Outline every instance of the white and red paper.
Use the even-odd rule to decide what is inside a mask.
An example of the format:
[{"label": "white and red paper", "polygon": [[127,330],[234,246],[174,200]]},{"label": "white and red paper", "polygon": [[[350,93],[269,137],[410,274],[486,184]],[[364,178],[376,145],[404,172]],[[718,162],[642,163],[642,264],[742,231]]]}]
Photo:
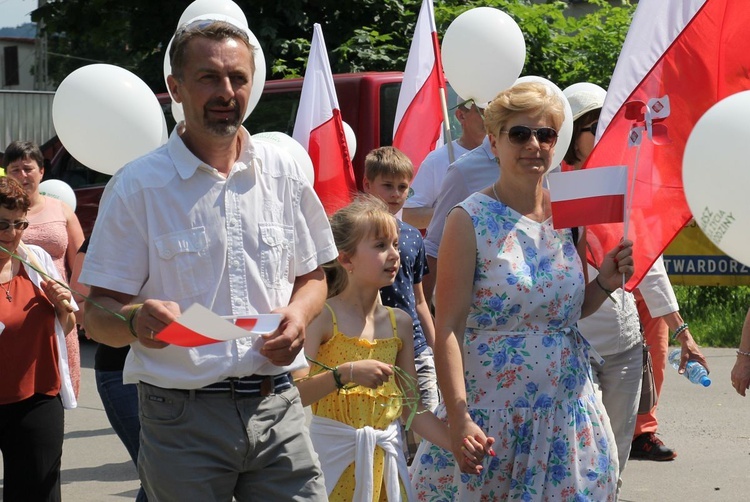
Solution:
[{"label": "white and red paper", "polygon": [[194,304],[183,312],[181,316],[156,335],[155,339],[170,344],[185,347],[194,347],[243,338],[253,338],[253,343],[263,334],[272,332],[277,329],[281,318],[280,314],[266,314],[232,317],[223,317],[215,314],[205,307],[198,304]]},{"label": "white and red paper", "polygon": [[554,228],[568,228],[603,223],[622,222],[624,215],[625,199],[628,177],[628,166],[612,166],[600,168],[548,174],[553,222]]}]

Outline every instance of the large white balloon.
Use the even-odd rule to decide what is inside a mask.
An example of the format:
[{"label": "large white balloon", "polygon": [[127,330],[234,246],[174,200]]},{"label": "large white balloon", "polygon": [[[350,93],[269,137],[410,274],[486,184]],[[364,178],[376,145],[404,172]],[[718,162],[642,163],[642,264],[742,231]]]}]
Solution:
[{"label": "large white balloon", "polygon": [[39,188],[39,192],[40,194],[60,200],[70,206],[73,211],[75,211],[77,205],[77,201],[75,193],[71,187],[68,184],[61,180],[55,179],[50,179],[40,183]]},{"label": "large white balloon", "polygon": [[356,136],[351,126],[347,122],[342,121],[347,144],[348,151],[350,159],[353,159],[356,153],[357,143]]},{"label": "large white balloon", "polygon": [[194,0],[183,12],[178,22],[177,28],[201,16],[208,14],[219,14],[231,17],[241,22],[241,26],[245,28],[249,26],[245,15],[241,8],[234,2],[230,0]]},{"label": "large white balloon", "polygon": [[313,163],[308,153],[300,143],[285,133],[279,132],[264,132],[251,135],[253,140],[276,145],[291,154],[300,166],[304,174],[309,181],[311,185],[314,184],[315,178]]},{"label": "large white balloon", "polygon": [[569,103],[562,90],[556,84],[545,78],[537,76],[525,76],[517,79],[514,85],[525,82],[535,82],[542,83],[546,85],[555,92],[555,93],[563,103],[565,116],[564,121],[558,133],[558,138],[551,164],[551,169],[557,167],[563,160],[571,142],[573,130],[573,125],[572,110]]},{"label": "large white balloon", "polygon": [[725,98],[710,108],[696,123],[687,141],[683,157],[683,183],[686,199],[695,220],[708,238],[725,253],[741,263],[750,266],[750,201],[747,196],[750,183],[750,172],[748,168],[747,143],[750,136],[750,91],[744,91]]},{"label": "large white balloon", "polygon": [[78,161],[96,171],[111,175],[128,162],[162,145],[167,137],[166,123],[162,109],[155,95],[140,78],[123,68],[106,64],[94,64],[79,68],[67,76],[58,87],[53,101],[52,116],[55,129],[61,142]]},{"label": "large white balloon", "polygon": [[[255,65],[255,71],[248,104],[243,120],[246,120],[261,98],[266,78],[266,64],[264,54],[257,38],[247,26],[246,20],[244,22],[233,17],[222,14],[214,13],[202,14],[190,19],[187,23],[200,20],[218,20],[227,22],[245,30],[253,48],[253,52]],[[163,69],[163,75],[167,89],[171,97],[171,92],[166,78],[172,73],[170,53],[174,35],[166,48]],[[172,110],[175,121],[179,122],[184,119],[184,113],[182,109],[182,105],[173,101]]]},{"label": "large white balloon", "polygon": [[521,73],[526,58],[526,47],[522,32],[514,20],[503,11],[489,7],[478,7],[462,13],[450,24],[444,35],[441,49],[443,66],[447,79],[456,92],[465,99],[472,99],[478,103],[485,103],[492,100],[499,92],[511,86]]}]

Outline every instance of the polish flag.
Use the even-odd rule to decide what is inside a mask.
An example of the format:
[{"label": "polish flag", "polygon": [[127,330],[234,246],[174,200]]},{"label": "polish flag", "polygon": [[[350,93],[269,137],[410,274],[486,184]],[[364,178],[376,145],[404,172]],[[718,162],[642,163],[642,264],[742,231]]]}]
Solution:
[{"label": "polish flag", "polygon": [[302,87],[301,96],[293,133],[293,138],[305,147],[312,160],[315,174],[314,188],[327,214],[331,214],[351,202],[356,190],[356,185],[341,115],[321,27],[316,22],[310,52]]},{"label": "polish flag", "polygon": [[567,228],[604,223],[621,222],[623,221],[628,172],[627,166],[613,166],[594,169],[552,173],[548,175],[552,215],[554,228]]},{"label": "polish flag", "polygon": [[[634,241],[635,273],[625,288],[631,292],[691,217],[682,185],[682,160],[686,142],[695,123],[713,105],[727,96],[750,88],[750,52],[745,49],[750,13],[746,0],[640,0],[612,78],[599,122],[600,138],[584,167],[623,165],[629,166],[628,223],[628,237]],[[589,226],[587,233],[593,264],[600,263],[604,254],[617,245],[625,229],[622,223]]]},{"label": "polish flag", "polygon": [[393,146],[404,152],[411,160],[416,173],[424,158],[434,149],[441,136],[443,117],[441,94],[443,95],[446,85],[440,58],[440,53],[432,0],[423,0],[402,81],[394,124]]}]

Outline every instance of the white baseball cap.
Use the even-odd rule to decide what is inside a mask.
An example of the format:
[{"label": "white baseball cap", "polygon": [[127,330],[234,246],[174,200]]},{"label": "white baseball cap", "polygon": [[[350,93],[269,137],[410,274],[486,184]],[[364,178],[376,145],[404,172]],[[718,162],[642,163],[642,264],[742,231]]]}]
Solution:
[{"label": "white baseball cap", "polygon": [[607,93],[605,89],[595,84],[587,82],[582,82],[571,85],[562,91],[568,100],[572,111],[572,117],[574,121],[586,113],[593,110],[602,108]]}]

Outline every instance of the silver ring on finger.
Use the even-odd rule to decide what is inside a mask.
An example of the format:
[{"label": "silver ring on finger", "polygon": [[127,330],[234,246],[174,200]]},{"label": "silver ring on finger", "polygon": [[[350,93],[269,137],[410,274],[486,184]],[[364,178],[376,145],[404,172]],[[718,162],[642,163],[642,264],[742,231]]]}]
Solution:
[{"label": "silver ring on finger", "polygon": [[150,339],[153,340],[154,338],[154,330],[150,330]]}]

